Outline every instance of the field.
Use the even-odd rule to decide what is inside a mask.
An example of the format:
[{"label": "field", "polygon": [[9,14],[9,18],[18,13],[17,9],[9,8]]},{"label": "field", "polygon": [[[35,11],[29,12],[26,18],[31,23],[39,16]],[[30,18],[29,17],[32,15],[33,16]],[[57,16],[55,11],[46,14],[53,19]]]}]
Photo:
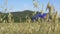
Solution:
[{"label": "field", "polygon": [[56,23],[54,24],[50,22],[46,22],[38,23],[40,22],[35,22],[33,23],[0,23],[0,34],[60,34],[60,23]]},{"label": "field", "polygon": [[[49,10],[47,14],[46,12],[44,15],[44,8],[43,10],[44,6],[43,8],[44,5],[42,3],[42,9],[40,11],[39,7],[40,8],[38,4],[40,4],[34,0],[33,1],[34,9],[35,7],[34,11],[29,10],[25,10],[20,12],[20,11],[13,12],[9,12],[7,6],[8,2],[7,4],[7,0],[4,1],[4,6],[5,6],[7,7],[2,10],[5,12],[0,12],[0,34],[60,34],[60,15],[59,17],[60,13],[59,15],[58,12],[55,8],[54,6],[50,5],[49,1],[48,3],[45,10],[47,10],[45,11]],[[37,20],[34,20],[33,22],[32,17],[33,17]],[[8,10],[8,13],[3,13],[6,12],[7,12]],[[39,9],[38,11],[36,10]],[[2,9],[2,6],[1,7]],[[12,9],[12,8],[11,7],[11,9]],[[10,10],[10,9],[9,8],[9,10]],[[39,14],[40,14],[40,15],[39,16]],[[41,19],[41,17],[42,17],[42,18]],[[37,18],[38,19],[36,19],[36,18]]]}]

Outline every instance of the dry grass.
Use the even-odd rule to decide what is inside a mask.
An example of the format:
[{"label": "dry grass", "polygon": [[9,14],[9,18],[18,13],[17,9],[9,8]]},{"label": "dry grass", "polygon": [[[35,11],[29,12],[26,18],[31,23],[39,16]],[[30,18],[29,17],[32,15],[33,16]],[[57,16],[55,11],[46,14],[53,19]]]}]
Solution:
[{"label": "dry grass", "polygon": [[[60,23],[54,24],[46,22],[39,23],[37,22],[35,23],[0,23],[0,34],[60,34]],[[55,26],[54,27],[54,25],[55,25]]]},{"label": "dry grass", "polygon": [[[51,15],[52,12],[51,11],[53,10],[52,6],[49,6],[49,4],[47,6],[48,9],[49,9],[49,14],[47,15],[46,20],[48,20],[48,16],[49,16],[49,14],[51,15],[52,19],[51,22],[47,22],[47,21],[40,21],[39,19],[38,22],[35,21],[35,22],[31,23],[31,20],[29,19],[27,19],[25,23],[13,23],[14,22],[14,18],[13,21],[12,20],[11,17],[13,17],[11,13],[9,13],[8,18],[9,20],[8,21],[12,23],[6,23],[6,21],[4,20],[3,23],[0,23],[0,34],[60,34],[60,22],[59,23],[57,18],[58,16],[57,16],[57,12],[54,18],[54,15]],[[34,4],[34,7],[38,9],[38,3],[33,3]],[[7,8],[4,10],[7,11]],[[36,12],[33,14],[34,15],[36,14]],[[3,18],[2,19],[0,18],[0,20],[3,20]],[[7,0],[5,0],[7,2]],[[7,3],[5,3],[7,5]],[[57,22],[56,19],[57,19]],[[27,18],[27,16],[26,17]],[[57,17],[56,17],[57,16]],[[56,18],[56,19],[55,18]],[[54,20],[55,20],[55,21]],[[27,22],[28,21],[28,22]],[[4,23],[5,22],[5,23]]]}]

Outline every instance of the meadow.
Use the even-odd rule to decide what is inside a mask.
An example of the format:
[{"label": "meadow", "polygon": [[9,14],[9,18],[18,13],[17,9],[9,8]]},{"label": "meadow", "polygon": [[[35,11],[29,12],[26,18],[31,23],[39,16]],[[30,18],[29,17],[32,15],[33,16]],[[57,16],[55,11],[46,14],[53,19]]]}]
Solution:
[{"label": "meadow", "polygon": [[[50,5],[50,3],[47,4],[47,8],[45,8],[49,10],[49,11],[46,16],[45,19],[40,19],[39,17],[37,21],[35,20],[33,21],[31,20],[31,16],[34,16],[37,13],[37,11],[34,12],[32,14],[30,12],[29,13],[25,13],[26,11],[24,13],[21,12],[21,13],[18,12],[17,14],[15,13],[15,14],[13,14],[9,12],[9,13],[4,13],[2,14],[2,13],[0,13],[0,34],[60,34],[60,19],[59,19],[60,17],[59,18],[58,11],[56,11],[54,10],[53,6]],[[34,1],[33,5],[34,5],[34,8],[37,8],[38,9],[39,7],[38,7],[38,3],[35,3],[35,1],[33,0]],[[42,10],[40,11],[41,14],[43,14],[43,7]],[[7,8],[4,10],[7,11]],[[49,16],[52,17],[49,19]],[[42,7],[44,6],[42,5]],[[54,13],[53,11],[55,11]],[[29,13],[31,14],[29,15]],[[19,16],[17,17],[17,15]],[[23,17],[25,17],[24,19]],[[6,4],[7,5],[7,3]],[[20,14],[20,16],[19,15]],[[21,15],[23,15],[21,16]],[[24,16],[22,17],[22,16]],[[20,17],[18,18],[18,17]],[[21,18],[22,17],[22,18]],[[49,20],[49,21],[48,21]],[[17,22],[16,21],[17,21]]]},{"label": "meadow", "polygon": [[23,23],[0,23],[0,34],[60,34],[60,23],[55,23],[55,24],[52,22],[34,22],[32,23],[27,22]]}]

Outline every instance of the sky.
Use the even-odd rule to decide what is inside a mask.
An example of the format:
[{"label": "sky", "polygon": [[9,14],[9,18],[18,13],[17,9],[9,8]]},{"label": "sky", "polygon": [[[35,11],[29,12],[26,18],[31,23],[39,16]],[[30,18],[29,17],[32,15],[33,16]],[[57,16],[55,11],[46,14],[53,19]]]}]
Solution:
[{"label": "sky", "polygon": [[[33,3],[33,1],[31,0],[8,0],[8,4],[7,5],[8,11],[12,11],[10,12],[14,11],[18,11],[29,10],[35,10]],[[39,10],[41,10],[42,8],[42,4],[44,4],[43,9],[45,12],[48,12],[44,10],[46,10],[46,7],[49,1],[50,1],[50,4],[54,6],[56,10],[60,13],[60,0],[38,0],[39,6]],[[0,7],[0,11],[2,11],[5,6],[4,3],[5,0],[0,0],[0,6],[2,6],[3,8]]]}]

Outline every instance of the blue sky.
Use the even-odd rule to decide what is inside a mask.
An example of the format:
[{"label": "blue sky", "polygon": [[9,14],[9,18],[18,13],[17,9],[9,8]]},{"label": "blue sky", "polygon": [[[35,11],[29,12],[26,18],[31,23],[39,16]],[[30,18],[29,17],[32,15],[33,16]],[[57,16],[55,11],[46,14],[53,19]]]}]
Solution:
[{"label": "blue sky", "polygon": [[[34,10],[34,8],[33,1],[31,0],[8,0],[8,6],[7,4],[8,9],[10,9],[9,11],[17,11],[30,10]],[[51,5],[54,5],[55,8],[60,14],[59,10],[60,12],[60,0],[50,0]],[[38,0],[39,4],[40,11],[42,8],[42,4],[44,4],[44,8],[43,6],[44,10],[45,11],[47,3],[50,1],[48,0]],[[4,0],[0,0],[0,7],[2,4],[3,8],[5,5],[4,4]],[[2,8],[0,8],[0,11],[2,11]],[[11,9],[11,8],[12,8],[13,9]]]}]

